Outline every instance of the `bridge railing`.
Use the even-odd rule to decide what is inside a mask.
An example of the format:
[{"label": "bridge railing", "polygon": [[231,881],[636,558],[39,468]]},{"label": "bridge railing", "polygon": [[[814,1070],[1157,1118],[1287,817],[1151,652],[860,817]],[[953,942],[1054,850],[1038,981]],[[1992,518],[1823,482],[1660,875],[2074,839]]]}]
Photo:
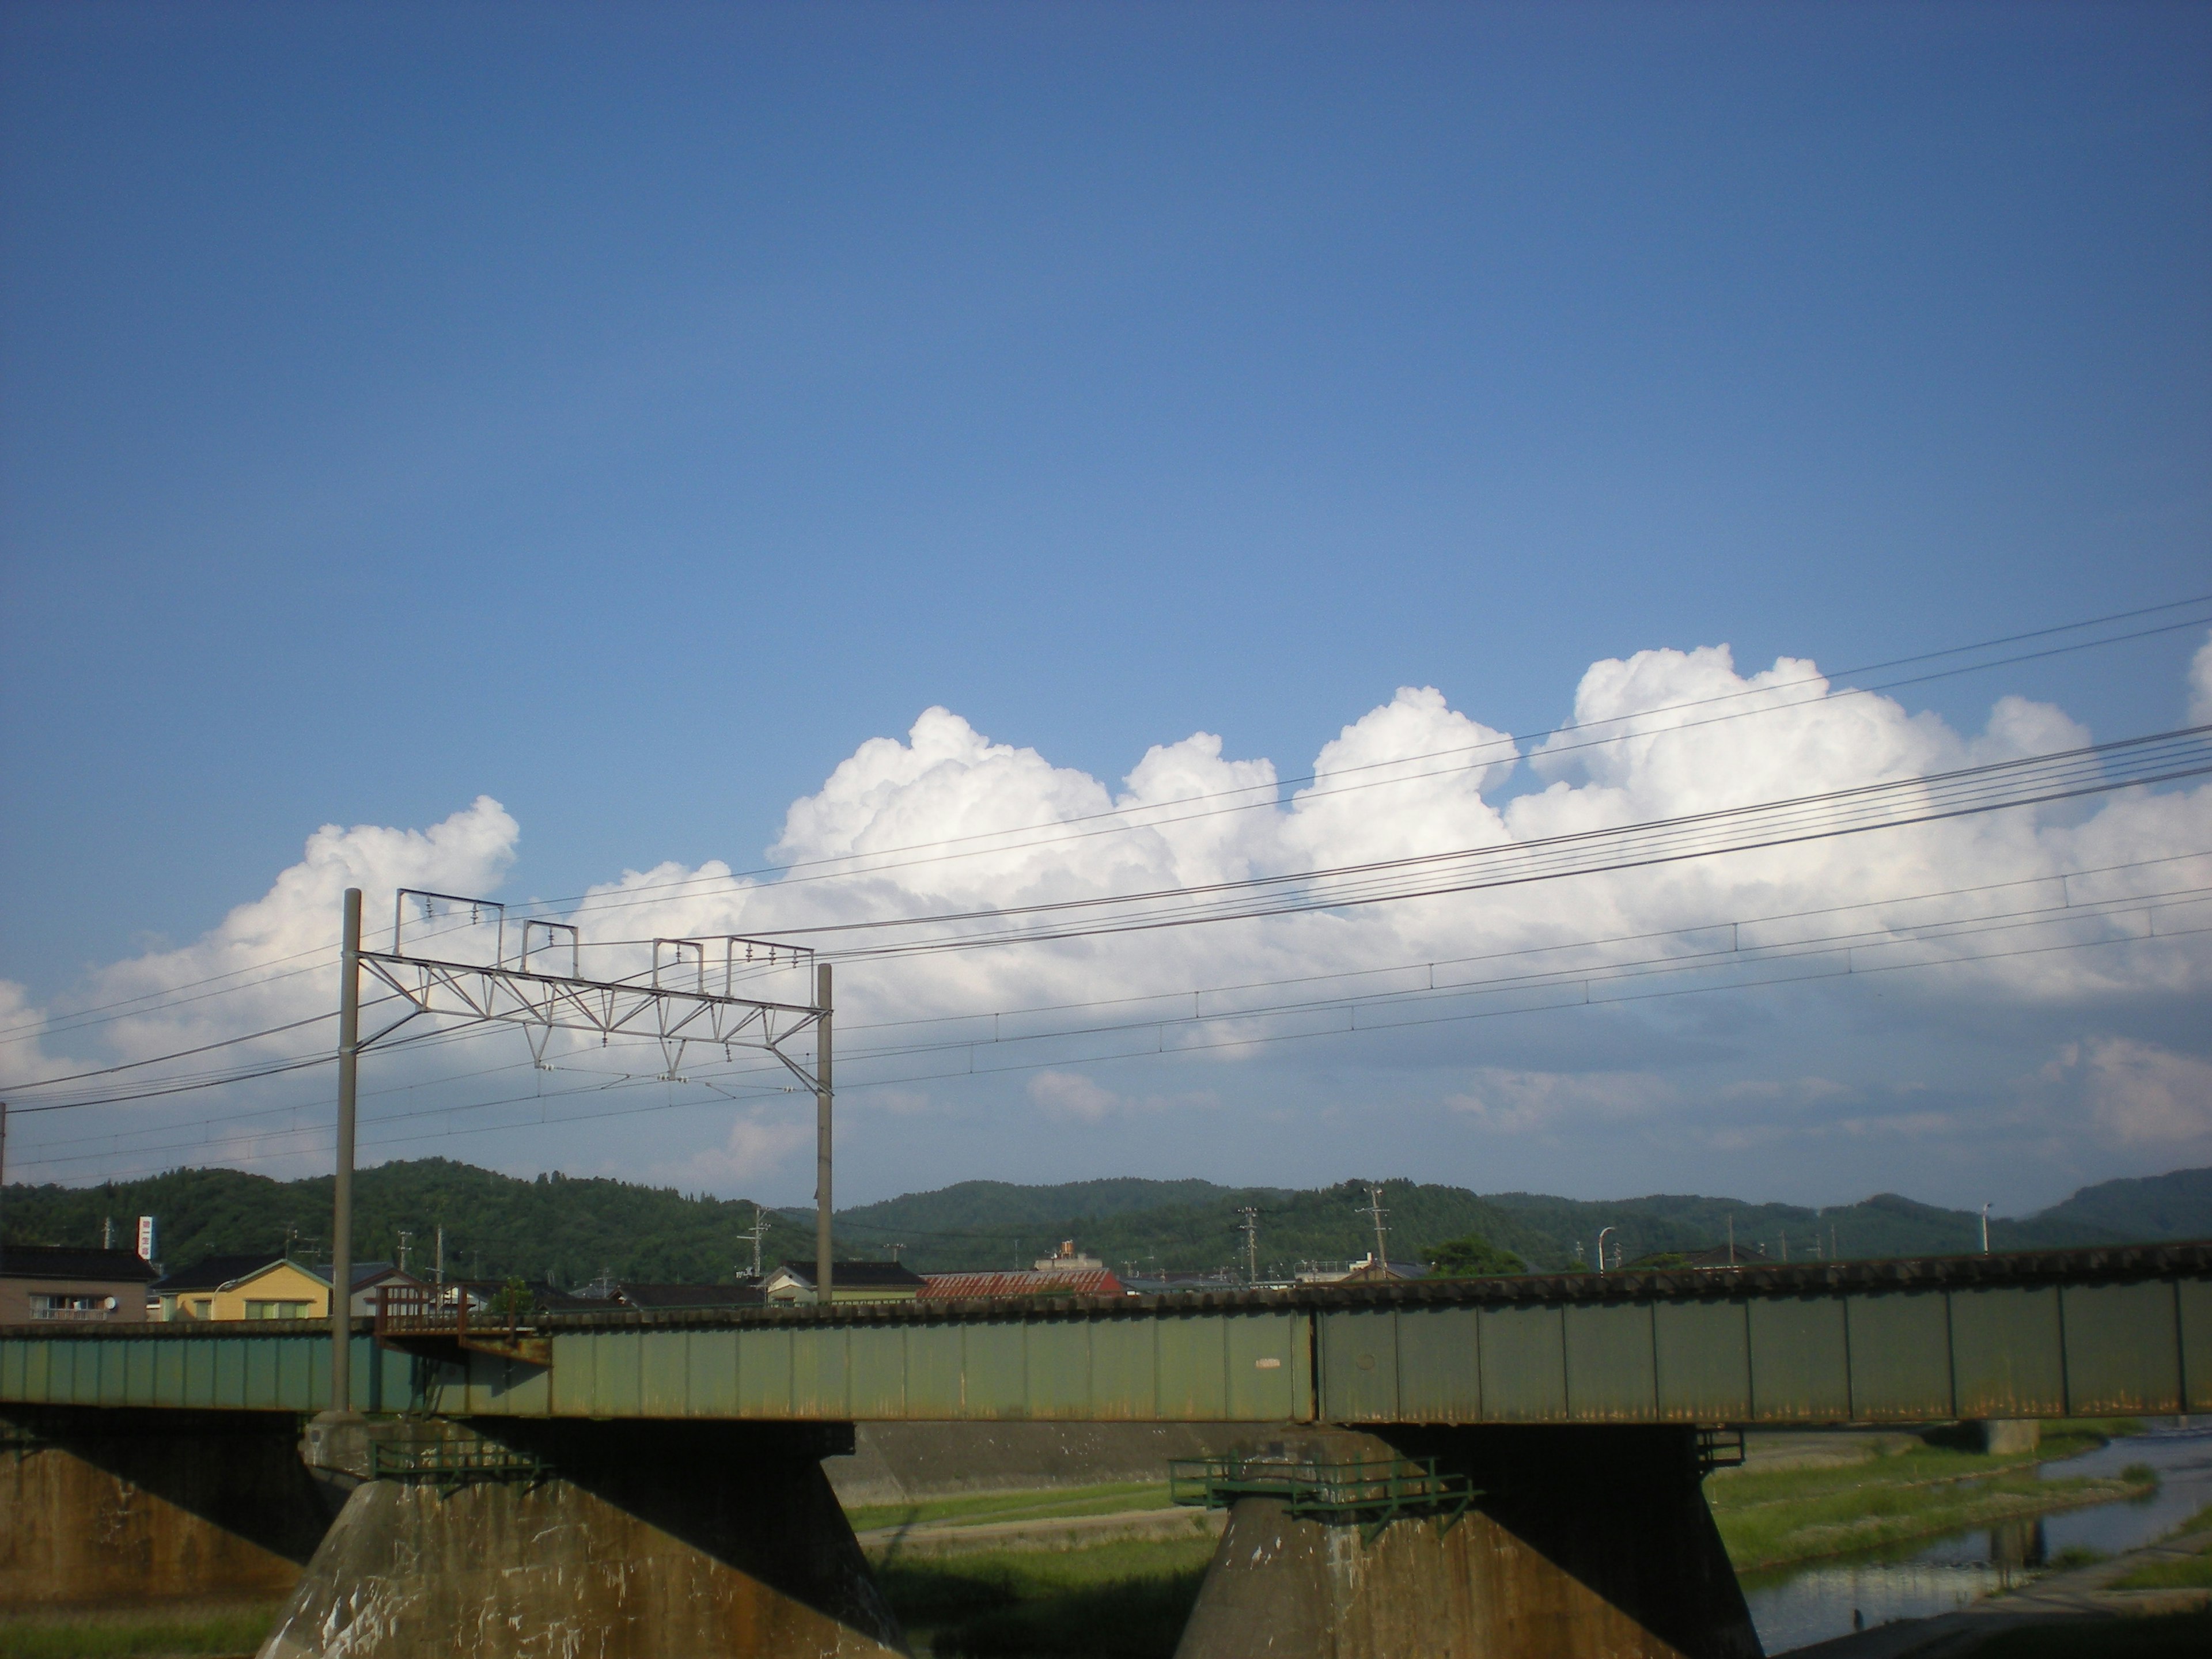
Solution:
[{"label": "bridge railing", "polygon": [[1465,1513],[1479,1493],[1464,1475],[1440,1472],[1434,1457],[1371,1459],[1326,1462],[1297,1461],[1278,1456],[1233,1455],[1170,1462],[1170,1498],[1175,1504],[1210,1509],[1228,1507],[1244,1498],[1267,1498],[1284,1502],[1290,1515],[1340,1524],[1358,1523],[1370,1534],[1403,1516],[1432,1517],[1446,1530]]},{"label": "bridge railing", "polygon": [[526,1316],[520,1298],[507,1300],[505,1308],[474,1307],[466,1287],[434,1287],[387,1285],[379,1287],[374,1332],[380,1346],[403,1346],[411,1340],[447,1339],[461,1348],[521,1358],[542,1364],[549,1359],[548,1345]]}]

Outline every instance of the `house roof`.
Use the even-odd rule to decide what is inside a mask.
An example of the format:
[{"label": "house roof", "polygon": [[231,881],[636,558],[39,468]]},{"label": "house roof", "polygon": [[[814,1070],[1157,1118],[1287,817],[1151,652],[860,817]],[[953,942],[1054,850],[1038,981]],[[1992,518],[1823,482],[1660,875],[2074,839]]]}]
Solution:
[{"label": "house roof", "polygon": [[1660,1270],[1676,1266],[1701,1269],[1770,1265],[1770,1259],[1764,1249],[1752,1243],[1738,1243],[1732,1246],[1723,1244],[1683,1252],[1656,1252],[1627,1264],[1631,1267],[1658,1266]]},{"label": "house roof", "polygon": [[617,1288],[617,1299],[624,1304],[639,1309],[665,1310],[762,1305],[766,1298],[758,1286],[732,1283],[694,1284],[637,1284],[623,1282]]},{"label": "house roof", "polygon": [[[289,1262],[283,1255],[255,1254],[216,1255],[156,1280],[153,1287],[160,1294],[212,1291],[239,1283]],[[404,1278],[413,1283],[412,1274],[402,1275],[391,1262],[374,1261],[353,1264],[350,1286],[356,1292],[386,1278]],[[327,1285],[330,1281],[330,1265],[289,1261],[296,1270]]]},{"label": "house roof", "polygon": [[152,1266],[131,1250],[17,1244],[0,1248],[0,1276],[13,1279],[40,1278],[118,1283],[146,1283],[158,1278]]},{"label": "house roof", "polygon": [[252,1275],[285,1260],[281,1252],[274,1255],[264,1253],[216,1255],[157,1279],[152,1288],[161,1294],[216,1290]]},{"label": "house roof", "polygon": [[[838,1261],[833,1265],[833,1288],[911,1289],[920,1293],[926,1280],[900,1263],[873,1261]],[[799,1283],[810,1286],[815,1284],[813,1262],[785,1261],[779,1270]]]},{"label": "house roof", "polygon": [[983,1297],[994,1298],[1044,1296],[1119,1296],[1126,1293],[1123,1284],[1109,1269],[1057,1272],[1046,1270],[927,1274],[920,1296],[926,1299]]}]

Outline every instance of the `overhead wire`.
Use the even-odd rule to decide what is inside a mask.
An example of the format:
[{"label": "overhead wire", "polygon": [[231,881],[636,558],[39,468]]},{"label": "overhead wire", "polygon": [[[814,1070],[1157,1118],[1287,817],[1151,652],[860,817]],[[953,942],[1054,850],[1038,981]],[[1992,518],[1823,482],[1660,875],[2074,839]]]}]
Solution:
[{"label": "overhead wire", "polygon": [[[1127,1020],[1111,1025],[1087,1024],[1019,1033],[1010,1039],[959,1037],[939,1042],[911,1042],[845,1050],[840,1060],[846,1066],[967,1049],[972,1054],[969,1072],[949,1075],[979,1075],[1035,1068],[1021,1062],[975,1067],[974,1052],[1076,1037],[1102,1037],[1130,1031],[1244,1023],[1331,1008],[1349,1008],[1353,1025],[1321,1032],[1254,1036],[1248,1029],[1224,1042],[1163,1047],[1146,1053],[1196,1052],[1216,1047],[1255,1046],[1309,1035],[1347,1034],[1355,1028],[1360,1008],[1391,1009],[1447,999],[1492,995],[1518,987],[1582,983],[1587,999],[1589,986],[1650,975],[1694,971],[1731,961],[1756,967],[1900,945],[1939,943],[1992,933],[2154,911],[2203,901],[2212,890],[2205,886],[2118,894],[2108,898],[2073,902],[2066,884],[2075,880],[2212,856],[2212,851],[2172,855],[1804,910],[1698,923],[1662,932],[1528,946],[1512,951],[1399,964],[1329,977],[1363,978],[1386,972],[1401,973],[1426,965],[1430,970],[1430,984],[1398,992],[1360,991],[1340,996],[1205,1012],[1197,1004],[1200,997],[1308,982],[1304,978],[1164,992],[1145,999],[1114,999],[1034,1010],[945,1015],[933,1023],[943,1024],[967,1024],[1006,1012],[1058,1012],[1117,1006],[1133,1000],[1194,1000],[1191,1015]],[[1972,896],[2010,888],[2048,886],[2055,881],[2062,887],[2059,904],[1903,924],[1863,927],[1747,948],[1732,942],[1728,949],[1571,965],[1494,978],[1435,983],[1435,969],[1510,957],[1555,957],[1565,951],[1729,930],[1734,939],[1741,928],[1866,910],[1887,910],[1937,899]],[[518,1103],[544,1103],[577,1095],[603,1092],[608,1087],[674,1082],[669,1076],[615,1073],[608,1084],[486,1102],[426,1106],[407,1113],[376,1115],[364,1119],[364,1132],[374,1125],[425,1116],[447,1116]],[[210,1144],[204,1133],[186,1141],[149,1147],[119,1148],[113,1144],[120,1136],[78,1137],[78,1145],[97,1139],[111,1143],[98,1152],[32,1158],[34,1164],[95,1161],[120,1150],[140,1153],[188,1149]],[[739,1082],[744,1074],[781,1074],[771,1067],[708,1067],[683,1079],[736,1100],[715,1079]],[[948,1073],[931,1073],[901,1078],[847,1079],[844,1090],[882,1086],[892,1083],[943,1079]],[[2020,952],[1985,952],[1942,957],[1918,966],[1959,965]],[[1739,981],[1739,988],[1799,981],[1807,976],[1794,973],[1783,978]],[[163,1125],[151,1133],[174,1133],[179,1127],[208,1129],[236,1118],[204,1120],[199,1125]],[[915,1023],[899,1020],[859,1025],[855,1030],[890,1030]],[[2130,942],[2124,938],[2073,942],[2059,949]],[[789,1093],[787,1081],[771,1088],[752,1088],[755,1097]],[[278,1137],[324,1132],[319,1126],[276,1133]],[[1393,1019],[1382,1029],[1439,1021]],[[1138,1056],[1127,1054],[1083,1056],[1083,1062]],[[1034,1063],[1045,1066],[1075,1063],[1062,1055]],[[573,1073],[590,1069],[565,1064],[548,1069]],[[2205,930],[2186,929],[2157,937],[2181,937]],[[1642,998],[1602,997],[1595,1004]],[[644,1037],[633,1046],[649,1046],[653,1040]],[[1847,968],[1846,971],[1869,972],[1872,968]],[[43,1152],[59,1143],[43,1143]]]},{"label": "overhead wire", "polygon": [[[1362,772],[1407,766],[1419,761],[1510,747],[1517,756],[1520,745],[1599,726],[1626,724],[1670,713],[1752,697],[1767,697],[1799,686],[1823,688],[1819,696],[1741,711],[1717,718],[1729,720],[1804,707],[1832,697],[1875,694],[1906,684],[1990,669],[2021,661],[2117,644],[2201,625],[2207,618],[2194,617],[2151,629],[1961,666],[1933,675],[1914,677],[1875,686],[1830,690],[1836,679],[1973,653],[2212,603],[2212,594],[2204,594],[1905,656],[1769,686],[1752,687],[1638,710],[1584,725],[1571,722],[1537,732],[1500,736],[1480,744],[1334,769],[1327,775],[1333,779]],[[542,910],[570,904],[586,904],[594,912],[657,902],[636,896],[648,891],[665,891],[769,874],[781,875],[777,888],[812,881],[878,874],[905,865],[878,864],[865,870],[836,872],[820,876],[795,876],[791,872],[822,864],[848,863],[856,857],[884,858],[901,852],[926,851],[1039,830],[1060,830],[1102,819],[1127,820],[1133,813],[1165,811],[1174,806],[1261,792],[1269,799],[1249,805],[1276,805],[1281,788],[1317,781],[1322,775],[1315,773],[1261,784],[1183,797],[1165,802],[1126,805],[1099,812],[1027,826],[982,832],[859,854],[842,854],[711,877],[693,877],[676,882],[615,890],[604,895],[584,894],[515,902],[504,908],[513,911]],[[89,1016],[149,1001],[168,1006],[205,999],[176,994],[329,951],[328,945],[229,970],[200,980],[61,1016],[0,1028],[0,1044],[71,1030],[133,1015],[112,1012],[99,1019]],[[1664,735],[1715,722],[1699,721],[1664,727],[1660,732],[1623,734],[1547,748],[1546,753],[1553,755],[1581,748],[1603,746],[1633,738]],[[320,962],[284,975],[265,975],[250,985],[204,993],[205,997],[230,994],[295,974],[323,971],[326,964]],[[1431,772],[1374,780],[1365,784],[1350,784],[1321,793],[1332,793],[1413,781],[1440,774]],[[1158,823],[1119,822],[1102,830],[1050,839],[1081,838],[1094,834],[1115,834],[1158,827]],[[586,948],[606,948],[640,941],[588,942]],[[988,848],[986,853],[1026,850],[1018,847]],[[975,855],[949,853],[946,857]],[[1300,799],[1315,799],[1315,791]],[[1223,810],[1249,810],[1249,806]]]},{"label": "overhead wire", "polygon": [[[1415,1020],[1395,1021],[1385,1026],[1340,1028],[1255,1036],[1240,1035],[1217,1042],[1182,1045],[1171,1050],[1149,1050],[1087,1056],[1076,1062],[1061,1057],[992,1067],[988,1074],[1027,1071],[1073,1063],[1091,1064],[1206,1052],[1216,1049],[1251,1048],[1335,1036],[1369,1035],[1421,1026],[1626,1003],[1734,990],[1768,989],[1806,982],[1811,978],[1863,977],[1892,972],[1911,971],[2141,942],[2133,937],[2068,941],[1920,962],[1846,966],[1825,974],[1712,985],[1677,987],[1583,1002],[1457,1012]],[[400,1136],[378,1137],[363,1133],[362,1150],[443,1139],[454,1135],[562,1127],[621,1116],[644,1116],[667,1110],[702,1109],[711,1101],[672,1099],[664,1104],[574,1115],[531,1122],[458,1127]],[[546,1102],[664,1084],[665,1078],[634,1076],[586,1088],[544,1097],[520,1096],[496,1102],[456,1107],[428,1107],[402,1116],[409,1118],[491,1109],[498,1106]],[[912,1074],[841,1084],[840,1093],[916,1083],[950,1080],[945,1073],[916,1073]],[[230,1156],[233,1163],[265,1162],[299,1156],[295,1151]],[[2158,934],[2160,939],[2193,937],[2212,931],[2212,924]],[[784,1087],[754,1091],[756,1097],[791,1092]],[[179,1147],[132,1149],[142,1153],[180,1149],[202,1144],[195,1141]],[[708,1082],[702,1085],[732,1100],[738,1099]],[[400,1118],[383,1118],[377,1122],[397,1121]],[[54,1162],[89,1161],[78,1158]]]}]

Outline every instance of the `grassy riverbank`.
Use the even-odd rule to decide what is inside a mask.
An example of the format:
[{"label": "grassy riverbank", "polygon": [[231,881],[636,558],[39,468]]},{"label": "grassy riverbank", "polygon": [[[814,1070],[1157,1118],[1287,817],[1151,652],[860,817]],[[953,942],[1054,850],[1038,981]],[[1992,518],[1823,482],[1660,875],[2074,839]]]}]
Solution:
[{"label": "grassy riverbank", "polygon": [[1109,1543],[1077,1550],[1005,1552],[906,1563],[893,1559],[878,1565],[878,1578],[916,1648],[950,1659],[1031,1659],[1031,1656],[1084,1656],[1085,1659],[1166,1659],[1176,1645],[1213,1551],[1212,1537],[1194,1535],[1191,1539],[1155,1543]]},{"label": "grassy riverbank", "polygon": [[254,1654],[276,1622],[282,1603],[219,1603],[196,1608],[167,1604],[150,1608],[106,1607],[94,1610],[27,1611],[0,1617],[0,1659],[198,1659]]},{"label": "grassy riverbank", "polygon": [[2053,1425],[2040,1450],[2032,1454],[1996,1455],[1914,1442],[1878,1450],[1857,1462],[1839,1466],[1764,1470],[1755,1466],[1716,1473],[1706,1483],[1707,1497],[1731,1560],[1740,1572],[1757,1572],[1813,1559],[1875,1551],[1917,1539],[2002,1524],[2062,1510],[2135,1496],[2155,1489],[2156,1479],[2147,1468],[2131,1468],[2118,1476],[2057,1480],[2039,1479],[2036,1465],[2091,1449],[2132,1425]]},{"label": "grassy riverbank", "polygon": [[856,1534],[885,1528],[950,1524],[976,1525],[1051,1520],[1169,1508],[1168,1489],[1164,1480],[1103,1484],[1054,1490],[981,1493],[893,1504],[849,1507],[845,1513]]}]

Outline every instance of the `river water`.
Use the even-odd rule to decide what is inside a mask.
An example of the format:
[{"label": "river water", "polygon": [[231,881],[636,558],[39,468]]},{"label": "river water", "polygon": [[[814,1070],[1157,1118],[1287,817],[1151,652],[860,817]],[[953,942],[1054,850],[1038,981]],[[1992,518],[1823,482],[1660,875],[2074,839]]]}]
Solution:
[{"label": "river water", "polygon": [[2042,1467],[2041,1478],[2052,1480],[2115,1474],[2129,1464],[2145,1462],[2159,1471],[2161,1485],[2156,1493],[1944,1538],[1885,1557],[1826,1562],[1747,1580],[1743,1589],[1765,1652],[1774,1656],[1852,1632],[1855,1614],[1867,1626],[1948,1613],[1990,1594],[2019,1585],[2069,1549],[2089,1549],[2110,1555],[2158,1540],[2212,1501],[2212,1426],[2201,1419],[2118,1440],[2089,1453]]}]

